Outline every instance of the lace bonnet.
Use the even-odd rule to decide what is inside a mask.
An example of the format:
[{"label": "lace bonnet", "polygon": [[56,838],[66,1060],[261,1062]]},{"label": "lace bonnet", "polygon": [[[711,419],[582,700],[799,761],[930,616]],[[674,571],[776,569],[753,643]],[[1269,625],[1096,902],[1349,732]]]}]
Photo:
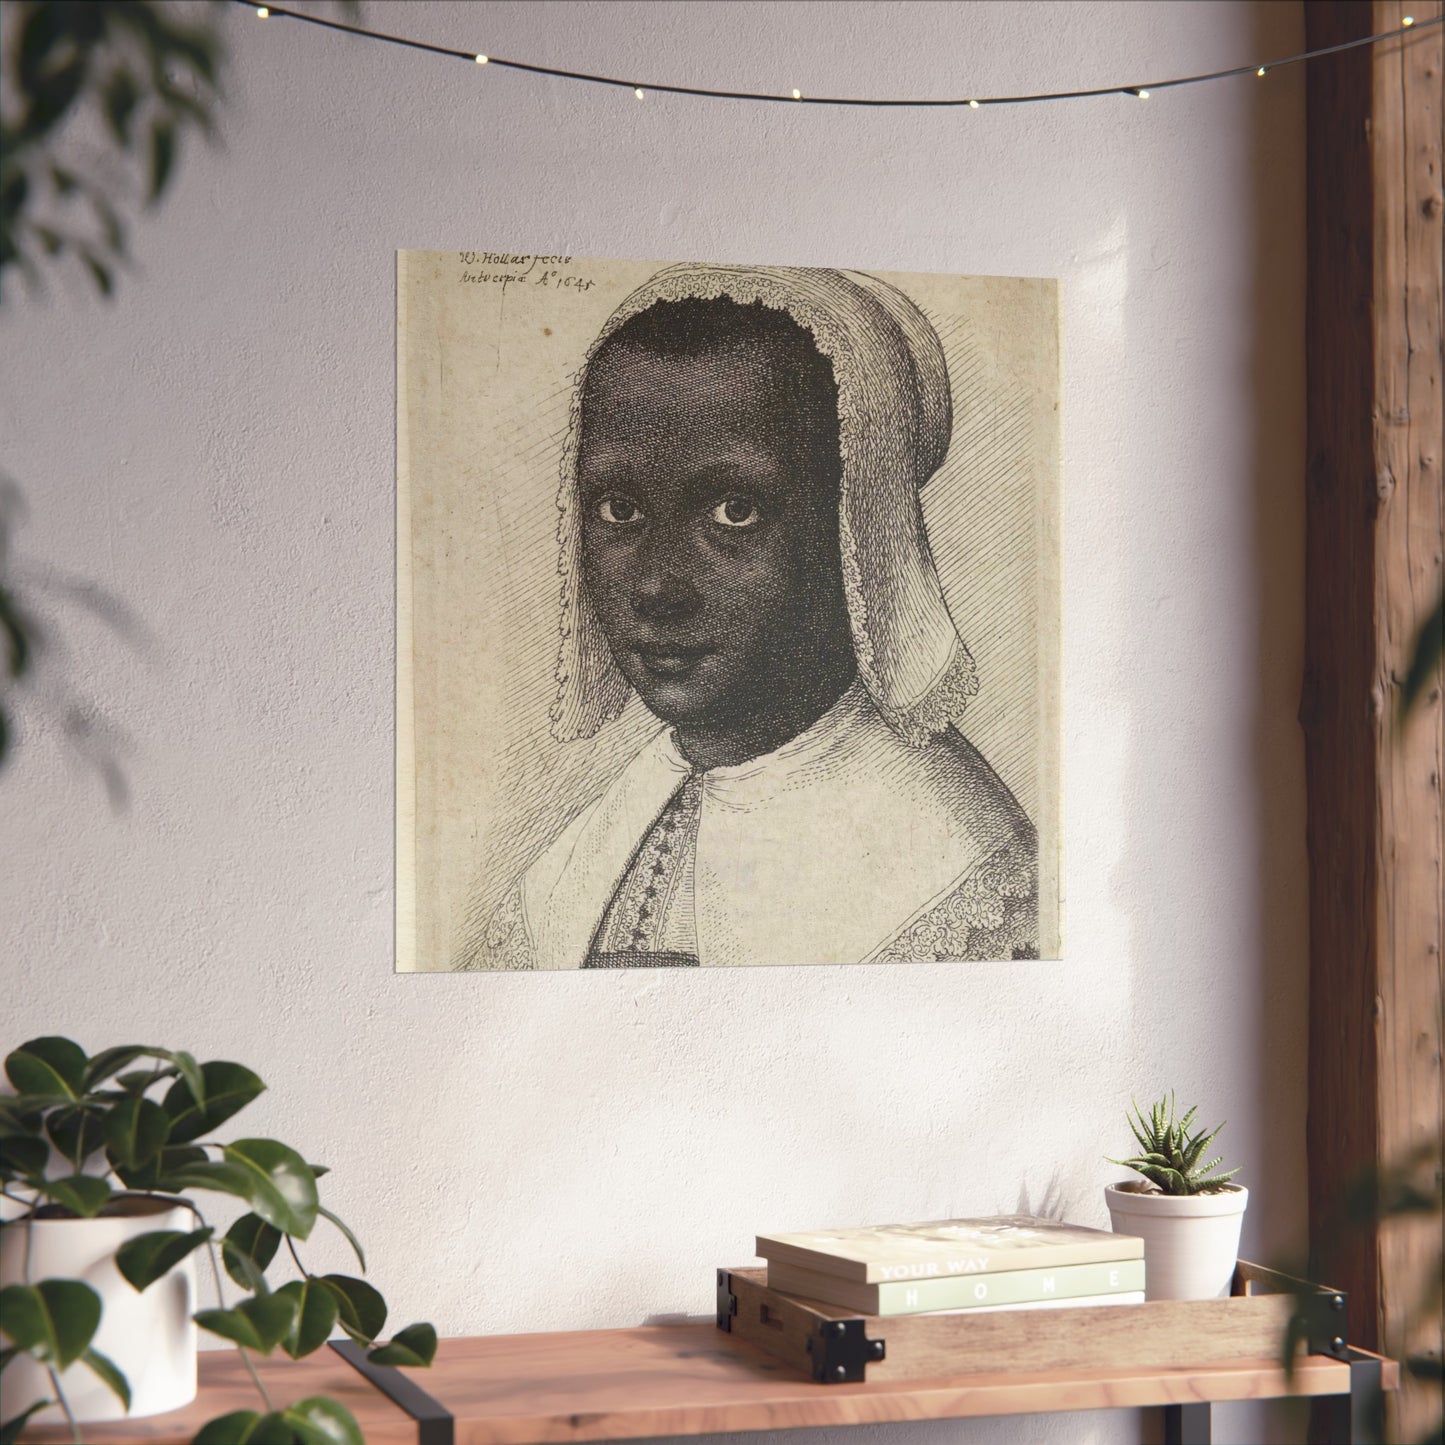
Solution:
[{"label": "lace bonnet", "polygon": [[558,494],[562,622],[551,730],[562,741],[590,737],[622,711],[631,691],[615,665],[582,586],[582,542],[576,490],[577,445],[587,366],[608,337],[626,320],[662,300],[727,298],[783,310],[811,334],[820,353],[831,361],[838,390],[841,452],[840,540],[847,605],[860,677],[892,729],[919,746],[954,722],[978,687],[974,663],[947,610],[925,533],[918,492],[943,462],[951,440],[952,404],[944,353],[934,328],[913,302],[892,286],[863,274],[811,268],[757,268],[688,264],[665,268],[628,296],[607,320],[577,378]]}]

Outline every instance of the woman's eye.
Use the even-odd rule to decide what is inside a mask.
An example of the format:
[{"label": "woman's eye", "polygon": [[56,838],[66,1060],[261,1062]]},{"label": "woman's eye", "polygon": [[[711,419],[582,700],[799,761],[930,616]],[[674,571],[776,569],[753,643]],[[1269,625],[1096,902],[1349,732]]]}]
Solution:
[{"label": "woman's eye", "polygon": [[636,504],[623,497],[611,496],[601,499],[597,507],[598,514],[602,521],[614,525],[625,525],[640,520],[641,513]]},{"label": "woman's eye", "polygon": [[743,528],[755,525],[760,518],[756,506],[750,498],[739,497],[726,499],[719,504],[712,513],[713,520],[725,526],[735,528]]}]

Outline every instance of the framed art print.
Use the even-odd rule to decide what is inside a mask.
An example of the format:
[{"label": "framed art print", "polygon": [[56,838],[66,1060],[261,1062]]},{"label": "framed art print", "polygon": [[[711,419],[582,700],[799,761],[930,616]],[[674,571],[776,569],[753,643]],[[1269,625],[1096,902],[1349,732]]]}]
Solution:
[{"label": "framed art print", "polygon": [[1059,364],[1056,283],[1046,280],[467,252],[401,252],[398,271],[398,721],[397,969],[406,971],[880,964],[1060,957]]}]

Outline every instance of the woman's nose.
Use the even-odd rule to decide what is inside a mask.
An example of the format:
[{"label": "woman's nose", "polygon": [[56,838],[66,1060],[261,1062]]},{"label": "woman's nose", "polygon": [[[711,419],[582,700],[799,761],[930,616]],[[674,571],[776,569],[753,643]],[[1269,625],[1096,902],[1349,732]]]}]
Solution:
[{"label": "woman's nose", "polygon": [[632,586],[630,600],[635,613],[644,620],[673,621],[692,617],[701,609],[702,595],[692,579],[685,550],[678,545],[679,540],[664,533],[649,540],[641,550],[639,571]]}]

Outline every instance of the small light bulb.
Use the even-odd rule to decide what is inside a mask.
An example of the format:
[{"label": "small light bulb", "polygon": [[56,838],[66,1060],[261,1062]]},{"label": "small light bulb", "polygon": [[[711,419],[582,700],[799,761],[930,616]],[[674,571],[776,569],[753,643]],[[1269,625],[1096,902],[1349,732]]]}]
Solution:
[{"label": "small light bulb", "polygon": [[1257,76],[1261,78],[1265,77],[1267,73],[1267,68],[1264,66],[1260,66],[1256,72]]},{"label": "small light bulb", "polygon": [[1402,18],[1402,27],[1407,28],[1413,26],[1415,21],[1413,16],[1406,16]]},{"label": "small light bulb", "polygon": [[1149,91],[1146,89],[1141,89],[1136,92],[1139,99],[1142,100],[1147,100],[1149,97]]},{"label": "small light bulb", "polygon": [[258,17],[264,19],[269,17],[270,12],[268,8],[264,6],[261,6],[256,8],[256,13]]},{"label": "small light bulb", "polygon": [[634,90],[634,95],[639,101],[644,99],[644,90],[640,87],[636,87]]},{"label": "small light bulb", "polygon": [[802,99],[801,91],[795,87],[792,91],[792,97],[795,101]]},{"label": "small light bulb", "polygon": [[976,100],[971,100],[968,102],[969,108],[976,109],[980,108],[980,102]]},{"label": "small light bulb", "polygon": [[489,56],[483,53],[475,55],[475,64],[484,65],[489,62]]}]

